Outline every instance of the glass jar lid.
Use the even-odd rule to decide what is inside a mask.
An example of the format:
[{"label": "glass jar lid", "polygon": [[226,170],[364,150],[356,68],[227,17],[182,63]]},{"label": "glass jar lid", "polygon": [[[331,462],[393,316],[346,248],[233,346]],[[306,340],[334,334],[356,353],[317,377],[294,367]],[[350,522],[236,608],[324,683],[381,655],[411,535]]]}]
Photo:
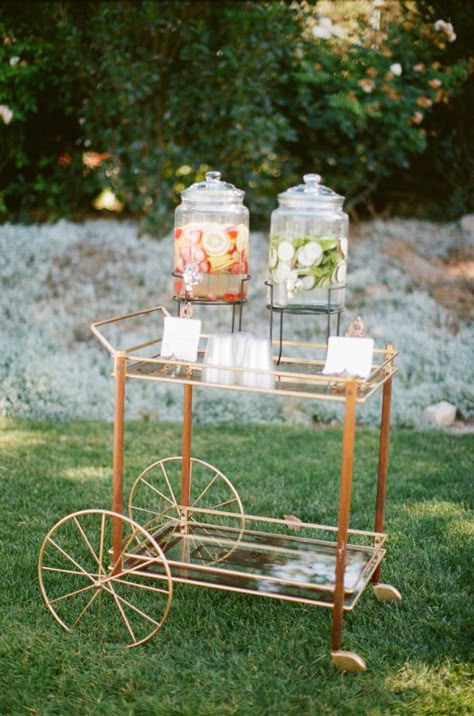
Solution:
[{"label": "glass jar lid", "polygon": [[290,188],[284,192],[279,194],[278,198],[280,202],[294,204],[305,208],[312,207],[316,209],[323,206],[336,208],[341,206],[345,198],[338,194],[331,189],[321,184],[321,176],[317,174],[304,174],[303,179],[304,183]]},{"label": "glass jar lid", "polygon": [[245,193],[243,190],[238,189],[233,185],[227,182],[221,181],[221,173],[218,171],[208,171],[205,176],[205,181],[197,182],[181,192],[181,195],[184,199],[194,201],[206,201],[210,200],[219,202],[242,201]]}]

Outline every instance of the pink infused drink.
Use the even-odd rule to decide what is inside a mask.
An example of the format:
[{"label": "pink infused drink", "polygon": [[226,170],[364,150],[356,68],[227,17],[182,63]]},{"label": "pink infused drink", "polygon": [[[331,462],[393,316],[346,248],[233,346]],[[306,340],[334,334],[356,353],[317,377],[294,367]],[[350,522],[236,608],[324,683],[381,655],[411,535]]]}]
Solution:
[{"label": "pink infused drink", "polygon": [[216,172],[207,172],[206,181],[193,185],[182,193],[182,204],[176,209],[174,237],[174,289],[176,297],[191,300],[220,301],[230,302],[244,300],[247,295],[249,236],[248,210],[242,203],[243,193],[232,185],[220,181],[220,174]]}]

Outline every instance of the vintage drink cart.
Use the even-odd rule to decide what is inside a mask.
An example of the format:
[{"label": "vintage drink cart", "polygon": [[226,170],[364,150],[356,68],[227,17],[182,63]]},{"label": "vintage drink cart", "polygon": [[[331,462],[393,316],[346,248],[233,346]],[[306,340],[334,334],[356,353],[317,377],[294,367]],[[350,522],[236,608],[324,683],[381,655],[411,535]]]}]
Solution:
[{"label": "vintage drink cart", "polygon": [[[94,323],[91,329],[112,356],[115,391],[112,510],[86,509],[65,516],[47,533],[39,555],[39,583],[45,603],[56,620],[69,632],[78,627],[89,628],[94,618],[110,629],[112,639],[125,635],[129,648],[145,642],[161,628],[170,610],[174,586],[181,583],[325,607],[332,610],[331,658],[342,670],[355,671],[366,669],[362,655],[342,649],[343,613],[354,608],[366,587],[370,585],[379,601],[401,599],[396,588],[381,582],[381,566],[385,553],[384,521],[392,383],[397,353],[392,345],[375,350],[371,373],[365,380],[345,374],[336,376],[323,374],[326,345],[283,341],[283,355],[277,341],[270,382],[249,389],[237,381],[222,385],[209,381],[204,357],[209,336],[201,334],[197,361],[189,362],[162,357],[160,347],[166,310],[160,306]],[[336,526],[308,523],[285,515],[266,517],[249,514],[230,480],[217,468],[192,455],[192,407],[194,390],[244,390],[271,394],[280,399],[294,398],[312,401],[337,401],[345,406],[341,452],[338,518]],[[153,461],[133,483],[125,515],[123,491],[125,391],[128,380],[170,384],[183,394],[182,454]],[[371,399],[378,392],[382,393],[374,530],[370,532],[349,528],[357,406]],[[132,346],[118,347],[114,331],[125,323],[146,319],[150,330]]]}]

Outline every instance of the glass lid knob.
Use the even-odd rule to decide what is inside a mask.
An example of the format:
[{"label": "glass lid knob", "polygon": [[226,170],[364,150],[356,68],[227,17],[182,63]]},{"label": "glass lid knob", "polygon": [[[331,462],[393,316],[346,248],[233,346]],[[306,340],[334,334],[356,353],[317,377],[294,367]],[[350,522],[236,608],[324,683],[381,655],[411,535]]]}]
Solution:
[{"label": "glass lid knob", "polygon": [[221,172],[217,171],[208,171],[205,176],[206,177],[206,181],[211,182],[219,182],[221,178]]},{"label": "glass lid knob", "polygon": [[305,185],[305,191],[318,191],[321,180],[321,176],[317,174],[305,174],[303,178]]}]

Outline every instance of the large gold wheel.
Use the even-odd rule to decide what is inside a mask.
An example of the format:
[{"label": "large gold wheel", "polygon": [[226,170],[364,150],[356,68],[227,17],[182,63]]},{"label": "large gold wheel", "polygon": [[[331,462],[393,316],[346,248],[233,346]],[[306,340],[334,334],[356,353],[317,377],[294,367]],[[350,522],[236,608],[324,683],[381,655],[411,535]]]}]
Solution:
[{"label": "large gold wheel", "polygon": [[38,568],[40,589],[47,607],[59,624],[69,632],[79,628],[89,631],[95,625],[106,638],[134,647],[150,639],[160,628],[166,620],[172,602],[172,581],[169,566],[160,547],[144,528],[123,515],[105,510],[85,510],[70,514],[59,521],[47,534],[40,549]]},{"label": "large gold wheel", "polygon": [[186,535],[188,545],[191,553],[199,554],[198,559],[208,564],[221,561],[229,556],[241,539],[245,523],[244,511],[238,493],[228,478],[218,469],[203,461],[195,458],[190,458],[190,494],[189,505],[181,505],[181,490],[183,458],[179,456],[162,459],[147,467],[136,480],[132,488],[129,499],[129,517],[140,523],[153,535],[165,552]]}]

